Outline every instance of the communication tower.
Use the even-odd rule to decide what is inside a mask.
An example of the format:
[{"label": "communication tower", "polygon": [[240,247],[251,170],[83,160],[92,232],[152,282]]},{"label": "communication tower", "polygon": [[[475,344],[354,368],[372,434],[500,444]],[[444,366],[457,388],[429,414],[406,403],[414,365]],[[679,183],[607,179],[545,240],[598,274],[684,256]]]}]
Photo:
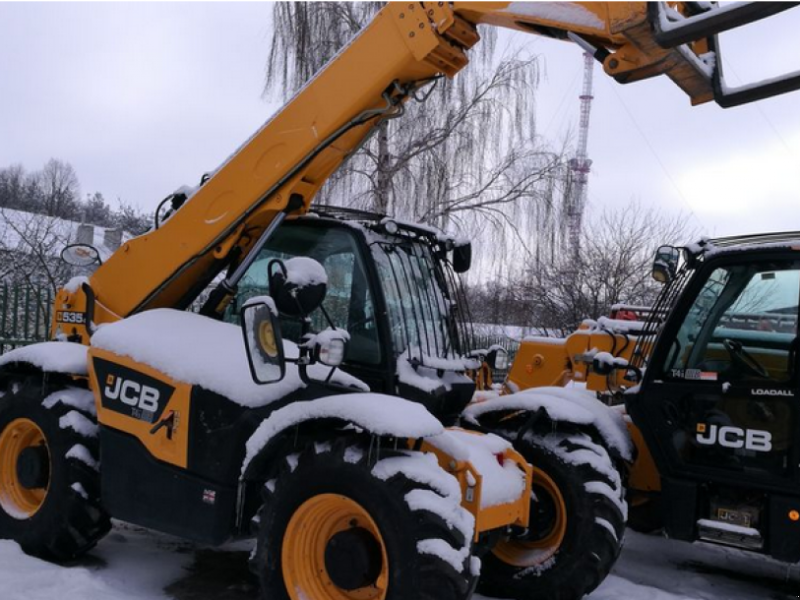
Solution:
[{"label": "communication tower", "polygon": [[587,51],[584,55],[584,75],[582,92],[580,96],[580,112],[578,144],[575,157],[569,160],[569,166],[572,173],[572,184],[569,190],[569,196],[567,204],[567,224],[569,249],[576,264],[580,258],[581,234],[583,215],[586,204],[588,189],[588,179],[592,162],[588,157],[587,150],[593,87],[593,71],[595,59]]}]

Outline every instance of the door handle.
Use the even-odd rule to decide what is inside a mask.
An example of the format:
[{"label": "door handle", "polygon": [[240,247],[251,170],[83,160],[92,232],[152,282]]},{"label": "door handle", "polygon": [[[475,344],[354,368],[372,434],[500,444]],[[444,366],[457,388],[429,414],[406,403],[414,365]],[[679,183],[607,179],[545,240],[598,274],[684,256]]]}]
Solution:
[{"label": "door handle", "polygon": [[175,411],[170,411],[167,415],[159,421],[150,429],[149,433],[153,435],[162,429],[167,427],[167,439],[171,441],[176,422],[176,415]]}]

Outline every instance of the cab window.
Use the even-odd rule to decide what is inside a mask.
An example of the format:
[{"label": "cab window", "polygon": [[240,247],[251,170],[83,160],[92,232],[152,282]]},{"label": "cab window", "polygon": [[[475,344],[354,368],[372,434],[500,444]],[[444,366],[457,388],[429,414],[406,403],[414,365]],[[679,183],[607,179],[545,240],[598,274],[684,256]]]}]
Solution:
[{"label": "cab window", "polygon": [[687,379],[729,381],[762,381],[787,382],[794,376],[797,345],[797,321],[800,298],[800,266],[796,263],[777,263],[771,262],[721,267],[712,272],[691,305],[673,342],[663,375],[671,379]]},{"label": "cab window", "polygon": [[[297,256],[307,256],[317,261],[325,268],[328,278],[327,292],[323,306],[336,327],[348,331],[351,337],[346,358],[347,362],[366,364],[380,364],[382,357],[374,311],[374,304],[365,269],[353,232],[341,227],[326,227],[293,224],[283,226],[274,234],[246,274],[239,286],[238,306],[250,297],[269,293],[267,269],[270,261],[275,258],[284,260]],[[282,333],[284,337],[297,343],[300,339],[300,321],[281,316]],[[310,315],[313,331],[320,331],[330,326],[321,308],[317,309]]]}]

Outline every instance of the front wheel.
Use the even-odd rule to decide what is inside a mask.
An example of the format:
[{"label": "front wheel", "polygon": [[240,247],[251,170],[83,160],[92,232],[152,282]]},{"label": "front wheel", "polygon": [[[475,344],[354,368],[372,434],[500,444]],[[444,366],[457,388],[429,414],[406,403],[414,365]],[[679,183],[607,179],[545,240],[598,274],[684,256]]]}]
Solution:
[{"label": "front wheel", "polygon": [[619,474],[605,449],[585,434],[554,434],[540,436],[527,435],[517,448],[534,467],[530,527],[526,530],[517,530],[499,542],[484,560],[479,589],[488,596],[521,600],[577,600],[595,589],[605,578],[619,555],[627,510]]},{"label": "front wheel", "polygon": [[26,382],[13,385],[0,403],[0,538],[15,540],[26,553],[50,560],[65,561],[79,557],[93,547],[110,529],[110,521],[100,504],[100,483],[96,427],[92,413],[92,394],[88,390],[77,388],[44,389],[37,383]]},{"label": "front wheel", "polygon": [[250,567],[260,577],[263,597],[272,600],[467,600],[474,589],[478,566],[470,554],[475,519],[460,506],[460,490],[455,479],[440,468],[434,457],[412,452],[395,454],[370,463],[368,449],[355,442],[315,445],[301,454],[287,457],[276,476],[265,485],[265,503],[256,519],[258,532],[256,549]]}]

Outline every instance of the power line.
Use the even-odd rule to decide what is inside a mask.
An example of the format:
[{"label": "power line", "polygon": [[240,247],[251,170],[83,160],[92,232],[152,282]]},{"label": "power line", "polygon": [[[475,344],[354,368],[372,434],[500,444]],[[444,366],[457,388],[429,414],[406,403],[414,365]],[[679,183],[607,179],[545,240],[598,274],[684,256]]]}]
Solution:
[{"label": "power line", "polygon": [[688,200],[660,157],[657,151],[621,96],[620,96],[612,82],[607,81],[609,86],[643,140],[664,174],[674,188],[681,200],[688,210],[691,215],[700,225],[703,229],[708,229],[706,225],[696,214],[693,210]]}]

